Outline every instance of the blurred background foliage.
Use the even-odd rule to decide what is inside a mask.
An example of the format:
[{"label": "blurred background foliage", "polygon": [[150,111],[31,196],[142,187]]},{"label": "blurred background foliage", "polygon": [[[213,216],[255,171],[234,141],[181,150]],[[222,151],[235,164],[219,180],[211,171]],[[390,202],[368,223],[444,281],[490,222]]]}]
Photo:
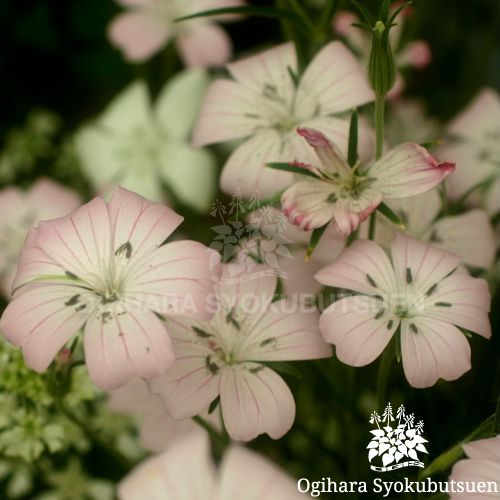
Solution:
[{"label": "blurred background foliage", "polygon": [[[67,144],[67,136],[84,121],[99,113],[111,99],[135,77],[146,78],[153,90],[160,88],[167,74],[182,66],[169,49],[144,65],[129,65],[119,52],[111,47],[106,38],[107,23],[121,9],[110,0],[0,0],[0,150],[9,151],[8,159],[18,163],[16,169],[0,161],[0,186],[13,182],[26,185],[43,172],[89,196],[91,191],[78,173],[76,163]],[[366,454],[367,416],[376,407],[375,382],[377,365],[356,369],[329,360],[298,364],[303,380],[287,379],[296,395],[298,412],[295,426],[286,438],[274,443],[267,437],[259,438],[253,445],[286,466],[295,475],[315,479],[332,475],[338,479],[367,480]],[[496,0],[416,0],[415,14],[408,23],[404,37],[426,39],[432,47],[433,61],[428,67],[407,78],[406,95],[422,98],[433,116],[443,122],[453,116],[485,85],[500,89],[500,2]],[[410,390],[400,368],[394,369],[390,377],[391,399],[395,407],[402,402],[425,418],[431,459],[466,435],[495,410],[500,387],[499,296],[494,299],[493,330],[497,332],[488,344],[479,338],[471,338],[474,369],[452,384],[441,382],[429,390]],[[248,18],[240,23],[226,25],[238,54],[283,41],[279,23],[272,19]],[[98,463],[91,471],[115,481],[117,474],[96,451],[87,456],[86,465]],[[197,229],[188,215],[187,222],[192,237],[198,237]],[[70,477],[77,477],[80,472],[77,465],[69,464]],[[321,10],[321,0],[311,1],[311,8]],[[377,7],[378,1],[365,0],[367,7]],[[273,3],[254,0],[255,5],[267,5]],[[53,481],[65,482],[60,474]]]}]

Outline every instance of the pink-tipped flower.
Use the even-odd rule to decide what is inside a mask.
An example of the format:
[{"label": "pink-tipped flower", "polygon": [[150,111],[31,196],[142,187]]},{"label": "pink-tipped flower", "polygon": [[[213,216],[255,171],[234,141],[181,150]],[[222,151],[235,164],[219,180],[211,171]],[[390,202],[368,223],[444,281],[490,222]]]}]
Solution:
[{"label": "pink-tipped flower", "polygon": [[174,314],[203,319],[211,317],[205,303],[212,288],[212,277],[208,263],[211,251],[195,241],[179,241],[163,244],[182,221],[182,217],[167,207],[154,203],[121,188],[117,188],[109,205],[98,196],[68,216],[40,223],[37,228],[30,231],[20,257],[18,274],[15,280],[13,298],[0,318],[0,329],[9,342],[22,347],[26,364],[40,373],[46,370],[58,352],[83,327],[86,364],[91,378],[98,387],[117,388],[134,375],[146,378],[160,375],[174,361],[169,335],[158,314]]},{"label": "pink-tipped flower", "polygon": [[283,212],[293,224],[306,231],[323,226],[332,220],[340,234],[348,235],[357,228],[359,224],[371,214],[383,200],[397,199],[415,195],[428,191],[437,185],[454,170],[454,165],[449,163],[440,163],[424,148],[414,143],[407,142],[399,145],[389,151],[381,158],[367,167],[361,165],[351,168],[335,144],[319,131],[306,128],[298,128],[298,132],[316,152],[319,164],[314,171],[319,173],[317,180],[310,177],[297,181],[283,193],[281,200]]},{"label": "pink-tipped flower", "polygon": [[469,204],[482,206],[491,215],[499,214],[500,208],[500,119],[500,95],[492,89],[483,89],[458,117],[452,121],[448,128],[450,138],[441,149],[441,154],[445,154],[457,162],[457,173],[447,181],[449,188],[449,195],[454,199],[460,199],[466,197]]},{"label": "pink-tipped flower", "polygon": [[[115,0],[128,9],[125,13],[118,15],[109,26],[108,34],[112,43],[123,51],[126,58],[132,62],[141,62],[150,58],[165,46],[171,39],[175,39],[178,50],[186,65],[200,67],[220,66],[230,59],[232,51],[230,38],[222,28],[213,22],[213,18],[199,18],[178,23],[174,19],[207,10],[228,7],[235,7],[243,5],[243,0]],[[235,16],[220,16],[219,20],[226,21],[230,20]]]},{"label": "pink-tipped flower", "polygon": [[297,491],[296,482],[276,465],[258,454],[243,447],[233,445],[227,450],[218,469],[211,458],[209,442],[206,437],[197,435],[183,439],[162,454],[146,460],[125,477],[118,485],[118,499],[123,500],[141,500],[145,499],[172,500],[239,500],[243,499],[274,500],[302,500],[304,495]]},{"label": "pink-tipped flower", "polygon": [[311,308],[301,311],[300,306],[285,299],[272,302],[278,280],[270,267],[262,266],[254,269],[255,275],[230,278],[236,265],[229,264],[224,267],[222,281],[216,286],[217,312],[210,322],[197,322],[172,319],[167,323],[174,342],[175,363],[163,376],[149,381],[150,389],[161,397],[168,412],[176,418],[192,417],[206,410],[212,401],[219,397],[225,428],[234,440],[248,441],[265,432],[275,439],[282,437],[292,426],[295,415],[295,404],[291,391],[281,377],[267,366],[265,362],[313,359],[331,356],[330,346],[324,342],[319,332],[317,312]]},{"label": "pink-tipped flower", "polygon": [[489,321],[490,295],[486,280],[473,278],[459,267],[460,259],[455,255],[397,233],[391,247],[391,260],[380,246],[370,240],[357,240],[332,264],[316,274],[316,278],[323,284],[353,291],[359,294],[337,300],[321,316],[320,327],[325,339],[336,346],[336,355],[342,362],[354,366],[363,366],[372,362],[380,355],[394,335],[399,335],[404,372],[411,386],[420,388],[432,386],[440,378],[450,381],[458,378],[470,369],[470,347],[466,337],[459,328],[467,329],[487,338],[492,335]]},{"label": "pink-tipped flower", "polygon": [[[349,121],[336,115],[371,101],[374,97],[367,80],[366,72],[346,47],[341,42],[332,42],[324,47],[315,57],[298,80],[298,68],[296,52],[292,43],[287,43],[234,63],[228,64],[228,71],[234,79],[218,79],[211,85],[194,131],[193,140],[196,147],[239,139],[246,139],[232,154],[225,164],[221,179],[221,188],[230,195],[238,190],[246,197],[258,195],[266,198],[285,188],[293,179],[291,173],[265,168],[269,162],[298,161],[310,163],[311,154],[294,132],[297,126],[312,127],[319,129],[335,138],[343,151],[347,150]],[[364,126],[360,134],[360,156],[365,157],[370,149],[372,136]]]},{"label": "pink-tipped flower", "polygon": [[17,261],[29,229],[40,221],[65,215],[73,211],[82,203],[75,193],[60,185],[48,179],[39,179],[26,193],[15,187],[9,187],[0,191],[0,211],[1,215],[0,222],[0,288],[5,297],[10,297],[12,285],[17,271]]},{"label": "pink-tipped flower", "polygon": [[[495,499],[500,497],[500,435],[492,438],[479,440],[462,445],[468,459],[457,462],[454,466],[450,477],[450,481],[465,483],[469,487],[469,492],[458,492],[450,494],[450,500],[471,499],[477,500],[488,499]],[[486,491],[479,491],[478,484],[483,484]]]}]

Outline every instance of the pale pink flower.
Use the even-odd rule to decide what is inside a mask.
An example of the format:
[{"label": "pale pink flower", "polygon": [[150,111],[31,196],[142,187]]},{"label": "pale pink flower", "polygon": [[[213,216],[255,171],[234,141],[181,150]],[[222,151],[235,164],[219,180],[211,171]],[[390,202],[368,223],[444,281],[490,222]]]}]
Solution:
[{"label": "pale pink flower", "polygon": [[[393,211],[404,221],[406,234],[457,255],[462,259],[463,263],[473,268],[490,269],[494,263],[497,247],[497,238],[487,213],[479,209],[472,209],[460,214],[440,216],[442,206],[440,194],[435,189],[419,195],[399,200],[391,200],[388,204]],[[388,247],[395,234],[396,226],[384,217],[379,217],[374,239],[383,246]]]},{"label": "pale pink flower", "polygon": [[[315,57],[306,69],[299,82],[293,81],[297,74],[297,58],[293,43],[287,43],[234,63],[228,64],[228,71],[234,79],[218,79],[210,87],[192,138],[196,146],[229,141],[236,139],[246,139],[232,154],[225,164],[221,179],[221,186],[224,191],[231,194],[238,190],[247,198],[257,193],[266,199],[285,187],[294,179],[291,173],[264,168],[267,163],[285,161],[308,161],[311,155],[306,146],[296,137],[295,130],[297,126],[315,127],[333,137],[343,150],[347,150],[349,122],[347,118],[336,115],[373,100],[373,93],[368,84],[365,71],[346,47],[339,42],[332,42],[324,47]],[[360,135],[360,156],[365,156],[370,147],[372,136],[365,130]]]},{"label": "pale pink flower", "polygon": [[399,336],[403,366],[406,377],[411,385],[418,388],[431,386],[440,378],[450,381],[458,378],[470,369],[470,347],[466,337],[459,328],[467,329],[486,338],[492,336],[488,315],[490,304],[490,294],[485,280],[473,278],[459,267],[460,259],[454,255],[398,233],[391,245],[391,260],[378,244],[368,240],[357,240],[332,264],[318,273],[315,277],[323,284],[353,291],[360,294],[340,299],[325,310],[320,319],[320,327],[325,339],[336,346],[337,357],[344,363],[354,366],[364,366],[375,360],[382,352],[395,334]]},{"label": "pale pink flower", "polygon": [[454,165],[449,163],[440,163],[424,148],[414,143],[408,142],[399,145],[389,151],[372,164],[366,166],[359,164],[351,168],[340,152],[337,146],[319,131],[299,127],[298,132],[316,152],[318,166],[304,164],[299,166],[315,175],[317,179],[303,176],[283,193],[281,200],[283,211],[290,221],[301,229],[308,230],[320,227],[333,220],[339,234],[348,235],[377,208],[382,201],[412,196],[432,189],[454,170]]},{"label": "pale pink flower", "polygon": [[40,221],[65,215],[76,209],[81,203],[79,197],[72,191],[48,179],[38,179],[28,191],[24,192],[16,187],[7,187],[0,191],[0,211],[1,215],[0,222],[0,285],[1,291],[6,297],[10,297],[12,285],[17,271],[17,261],[29,229]]},{"label": "pale pink flower", "polygon": [[[157,453],[164,451],[170,447],[177,441],[193,433],[205,434],[204,430],[191,419],[178,420],[171,417],[164,409],[160,398],[149,391],[146,383],[142,378],[134,377],[124,385],[117,389],[109,391],[108,406],[113,411],[134,417],[138,424],[140,442],[144,449]],[[207,420],[213,416],[218,417],[215,411]]]},{"label": "pale pink flower", "polygon": [[98,387],[115,389],[135,375],[147,378],[160,375],[173,361],[171,342],[167,330],[157,314],[174,314],[203,319],[211,317],[205,303],[213,285],[208,263],[211,251],[195,241],[179,241],[163,244],[182,221],[182,217],[167,207],[149,202],[137,195],[118,187],[108,205],[98,196],[68,216],[40,223],[37,228],[30,231],[21,255],[12,299],[0,319],[0,329],[9,342],[22,347],[26,364],[40,373],[46,370],[58,352],[82,327],[86,362],[90,377]]},{"label": "pale pink flower", "polygon": [[[403,44],[401,43],[402,35],[407,18],[411,15],[412,9],[407,7],[402,12],[397,19],[397,23],[391,28],[389,37],[392,48],[393,46],[395,63],[398,69],[403,69],[409,67],[418,69],[422,69],[428,66],[432,60],[432,53],[429,44],[424,40],[414,40]],[[333,20],[333,31],[342,38],[365,65],[368,65],[371,49],[371,36],[366,31],[352,25],[360,22],[359,16],[349,11],[339,11],[335,16]],[[396,80],[394,86],[389,93],[389,98],[395,98],[400,96],[404,89],[405,85],[404,79],[400,71],[397,71]],[[399,7],[395,3],[394,8]]]},{"label": "pale pink flower", "polygon": [[[475,487],[477,491],[469,493],[455,493],[450,495],[450,500],[467,500],[496,499],[500,498],[500,435],[492,438],[479,440],[462,445],[468,459],[462,460],[456,463],[453,468],[450,479],[456,482],[472,483],[470,487]],[[489,492],[479,492],[477,489],[479,482],[489,483]]]},{"label": "pale pink flower", "polygon": [[166,452],[147,460],[138,466],[118,484],[118,499],[123,500],[241,500],[300,500],[304,496],[298,492],[295,480],[269,460],[246,448],[234,445],[227,450],[219,467],[216,468],[211,457],[208,439],[199,435],[185,438]]},{"label": "pale pink flower", "polygon": [[312,307],[302,311],[285,299],[272,302],[277,283],[277,277],[269,274],[270,268],[262,265],[254,270],[254,274],[232,278],[234,265],[224,265],[223,278],[216,288],[217,312],[210,322],[195,322],[169,318],[168,327],[172,335],[176,360],[174,364],[163,376],[149,381],[150,389],[161,396],[167,410],[174,418],[185,418],[194,416],[204,411],[219,395],[223,419],[229,435],[236,440],[248,441],[265,432],[275,439],[282,437],[292,426],[295,415],[295,405],[292,393],[281,377],[274,371],[266,366],[266,362],[313,359],[331,356],[330,346],[323,341],[319,332],[317,312]]},{"label": "pale pink flower", "polygon": [[[147,60],[156,53],[171,40],[175,39],[178,51],[185,64],[189,66],[209,67],[222,65],[231,58],[232,49],[230,39],[226,32],[214,22],[214,17],[199,18],[177,23],[174,19],[207,10],[228,7],[236,7],[244,4],[243,0],[115,0],[120,4],[127,8],[126,12],[119,15],[113,20],[109,27],[108,34],[112,43],[123,51],[127,59],[132,62],[141,62]],[[219,16],[217,20],[226,21],[231,20],[235,16]]]},{"label": "pale pink flower", "polygon": [[449,126],[450,141],[442,147],[442,153],[448,156],[457,163],[457,173],[447,181],[450,196],[454,199],[466,198],[468,194],[473,193],[468,198],[469,202],[475,205],[480,204],[492,215],[499,213],[500,209],[500,119],[500,97],[493,89],[484,89]]}]

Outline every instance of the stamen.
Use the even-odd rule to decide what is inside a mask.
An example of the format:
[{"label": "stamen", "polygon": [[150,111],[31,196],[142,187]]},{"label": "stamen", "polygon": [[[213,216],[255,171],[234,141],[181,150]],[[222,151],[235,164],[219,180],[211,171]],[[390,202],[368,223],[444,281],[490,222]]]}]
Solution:
[{"label": "stamen", "polygon": [[117,256],[125,252],[125,256],[128,260],[131,256],[132,252],[132,246],[130,242],[127,242],[123,244],[115,251],[115,256]]},{"label": "stamen", "polygon": [[271,337],[264,340],[259,344],[261,348],[262,347],[266,347],[265,346],[270,344],[276,340],[275,337]]},{"label": "stamen", "polygon": [[64,305],[69,306],[71,306],[77,304],[78,300],[79,300],[80,294],[75,294],[77,295],[72,296],[69,300],[64,303]]},{"label": "stamen", "polygon": [[436,302],[434,305],[438,307],[452,307],[452,304],[447,302]]},{"label": "stamen", "polygon": [[392,319],[388,321],[387,325],[387,329],[390,330],[392,327],[394,322]]},{"label": "stamen", "polygon": [[377,320],[381,317],[382,317],[385,312],[385,309],[383,308],[379,310],[375,316],[375,320]]},{"label": "stamen", "polygon": [[409,325],[411,330],[416,334],[418,333],[418,329],[416,325],[414,323],[410,323]]},{"label": "stamen", "polygon": [[411,284],[413,282],[413,278],[411,268],[406,268],[406,278],[407,284]]},{"label": "stamen", "polygon": [[240,330],[241,326],[239,322],[233,317],[234,309],[232,309],[226,316],[226,322],[231,324],[238,330]]},{"label": "stamen", "polygon": [[366,278],[369,284],[374,287],[377,288],[377,284],[376,283],[373,279],[369,274],[366,274]]},{"label": "stamen", "polygon": [[436,283],[429,288],[425,294],[426,296],[430,296],[437,288],[438,284]]},{"label": "stamen", "polygon": [[212,334],[208,333],[202,329],[196,326],[191,326],[192,329],[198,337],[203,338],[208,338],[213,336]]},{"label": "stamen", "polygon": [[212,360],[212,356],[210,355],[208,355],[205,360],[205,363],[208,370],[214,375],[216,375],[217,374],[219,370],[219,366],[213,361]]}]

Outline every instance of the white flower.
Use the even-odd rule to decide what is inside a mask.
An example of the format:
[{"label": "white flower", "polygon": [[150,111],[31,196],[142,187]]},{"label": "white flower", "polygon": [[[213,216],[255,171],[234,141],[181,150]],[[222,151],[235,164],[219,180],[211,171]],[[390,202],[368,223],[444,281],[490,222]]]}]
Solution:
[{"label": "white flower", "polygon": [[207,151],[190,149],[187,142],[207,81],[207,75],[203,70],[185,70],[167,83],[153,105],[145,82],[139,81],[132,84],[113,100],[95,122],[84,127],[78,132],[75,139],[77,152],[81,160],[83,171],[97,190],[106,192],[116,185],[120,185],[154,201],[166,201],[161,184],[165,184],[174,197],[200,211],[208,210],[214,195],[216,183],[216,172],[214,159]]}]

